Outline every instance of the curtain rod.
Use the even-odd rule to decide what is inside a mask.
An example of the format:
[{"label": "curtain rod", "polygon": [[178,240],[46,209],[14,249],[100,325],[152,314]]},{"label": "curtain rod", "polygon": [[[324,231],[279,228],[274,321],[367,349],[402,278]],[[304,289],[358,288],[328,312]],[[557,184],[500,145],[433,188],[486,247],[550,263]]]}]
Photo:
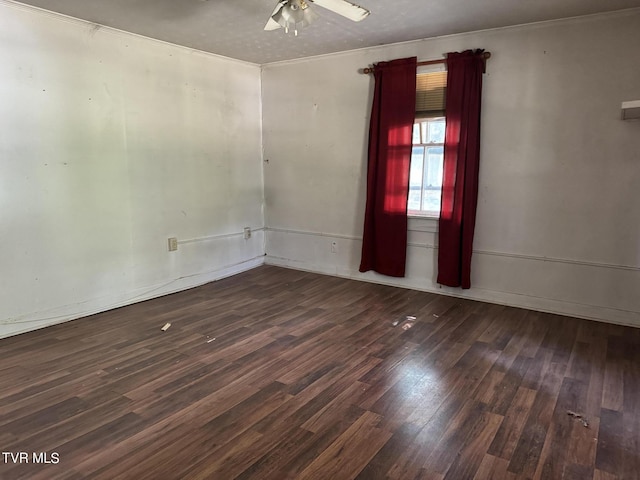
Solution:
[{"label": "curtain rod", "polygon": [[[441,59],[422,61],[417,63],[417,66],[421,66],[437,64],[443,64],[447,62],[446,58]],[[366,67],[361,70],[361,73],[366,74],[370,74],[374,72],[374,67]],[[483,57],[485,61],[491,57],[491,52],[484,52]]]}]

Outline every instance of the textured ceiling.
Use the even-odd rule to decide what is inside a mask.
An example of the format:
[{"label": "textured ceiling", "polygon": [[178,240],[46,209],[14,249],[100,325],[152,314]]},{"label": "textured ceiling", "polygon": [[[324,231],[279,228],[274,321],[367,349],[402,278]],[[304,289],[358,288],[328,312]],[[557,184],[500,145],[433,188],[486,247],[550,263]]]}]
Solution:
[{"label": "textured ceiling", "polygon": [[286,35],[283,30],[264,31],[263,28],[278,0],[23,0],[20,2],[89,21],[192,48],[260,64],[442,35],[639,7],[640,0],[360,0],[356,1],[373,13],[362,22],[354,23],[316,5],[310,5],[322,18],[300,31],[299,36]]}]

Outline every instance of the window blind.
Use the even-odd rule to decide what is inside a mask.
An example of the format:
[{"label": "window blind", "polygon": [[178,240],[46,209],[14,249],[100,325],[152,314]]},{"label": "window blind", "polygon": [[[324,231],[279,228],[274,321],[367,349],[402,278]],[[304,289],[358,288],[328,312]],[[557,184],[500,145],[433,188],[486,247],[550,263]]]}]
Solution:
[{"label": "window blind", "polygon": [[434,72],[417,74],[416,91],[416,118],[426,118],[444,116],[445,110],[445,97],[447,78],[447,71]]}]

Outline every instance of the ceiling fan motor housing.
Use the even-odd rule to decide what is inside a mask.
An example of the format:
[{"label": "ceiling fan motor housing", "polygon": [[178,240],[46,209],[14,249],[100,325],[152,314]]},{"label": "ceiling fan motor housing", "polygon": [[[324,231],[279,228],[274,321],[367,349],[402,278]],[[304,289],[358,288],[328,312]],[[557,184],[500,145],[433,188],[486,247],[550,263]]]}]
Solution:
[{"label": "ceiling fan motor housing", "polygon": [[290,24],[294,24],[300,23],[304,21],[304,11],[307,7],[306,3],[303,2],[303,0],[290,0],[285,6],[282,10],[282,16],[286,23]]}]

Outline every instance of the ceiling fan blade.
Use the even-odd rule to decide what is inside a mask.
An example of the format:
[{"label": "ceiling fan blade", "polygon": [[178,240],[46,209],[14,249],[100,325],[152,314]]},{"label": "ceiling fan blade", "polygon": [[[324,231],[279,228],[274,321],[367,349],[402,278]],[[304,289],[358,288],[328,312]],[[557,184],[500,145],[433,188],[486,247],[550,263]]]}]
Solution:
[{"label": "ceiling fan blade", "polygon": [[356,22],[360,21],[367,17],[370,13],[370,11],[357,5],[344,0],[308,0],[322,7]]},{"label": "ceiling fan blade", "polygon": [[281,28],[282,28],[276,21],[271,18],[270,18],[264,28],[265,31],[269,31],[274,30]]},{"label": "ceiling fan blade", "polygon": [[287,3],[287,0],[279,0],[270,17],[264,28],[265,31],[275,30],[279,28],[282,28],[281,25],[276,22],[273,18],[275,16],[282,10]]}]

